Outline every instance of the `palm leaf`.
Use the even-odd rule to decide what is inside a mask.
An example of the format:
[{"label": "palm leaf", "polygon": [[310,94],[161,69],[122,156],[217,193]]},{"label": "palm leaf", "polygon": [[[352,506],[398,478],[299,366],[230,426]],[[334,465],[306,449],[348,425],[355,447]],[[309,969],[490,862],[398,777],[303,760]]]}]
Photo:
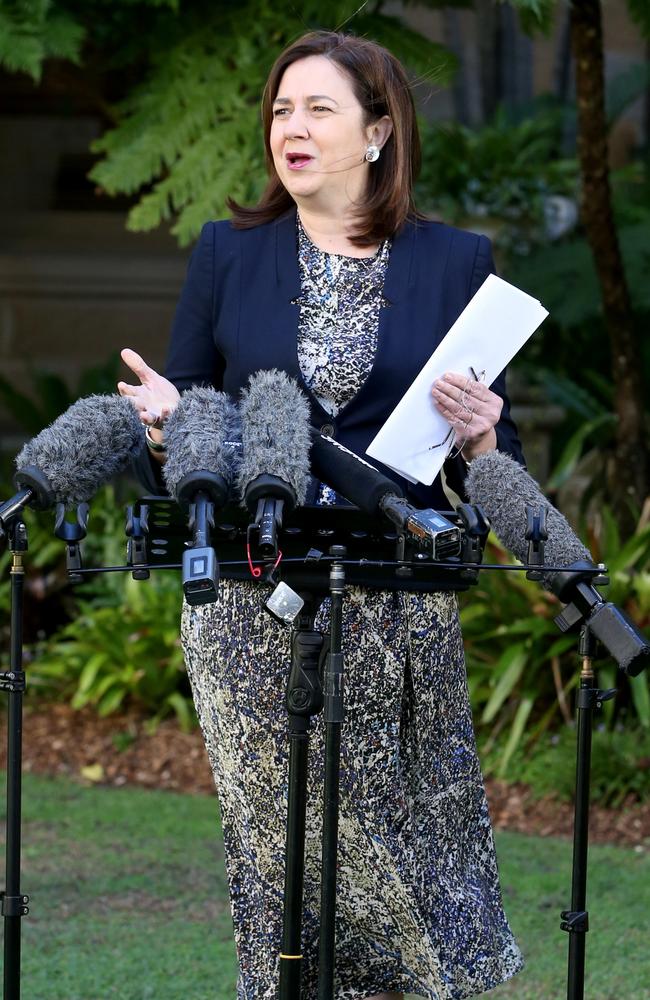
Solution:
[{"label": "palm leaf", "polygon": [[481,719],[482,723],[488,723],[493,720],[504,703],[512,693],[522,676],[527,659],[527,654],[523,644],[519,644],[506,650],[494,669],[498,679],[496,686],[483,711]]},{"label": "palm leaf", "polygon": [[525,696],[519,703],[506,745],[502,754],[497,774],[500,777],[504,777],[511,759],[522,740],[530,714],[534,704],[534,699],[529,696]]}]

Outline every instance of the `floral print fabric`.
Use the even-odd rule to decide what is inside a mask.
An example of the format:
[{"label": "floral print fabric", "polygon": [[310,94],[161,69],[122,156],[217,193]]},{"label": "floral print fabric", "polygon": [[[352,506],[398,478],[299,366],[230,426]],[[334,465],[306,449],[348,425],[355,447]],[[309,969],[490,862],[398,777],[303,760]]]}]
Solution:
[{"label": "floral print fabric", "polygon": [[[335,1000],[360,1000],[386,990],[403,991],[434,1000],[475,996],[519,970],[522,961],[503,913],[491,829],[473,735],[455,594],[372,591],[348,587],[344,598],[345,702],[342,749]],[[252,582],[222,581],[216,604],[184,609],[183,638],[189,676],[221,804],[227,869],[240,970],[237,1000],[275,1000],[279,978],[288,762],[287,718],[284,700],[290,660],[290,633],[272,621],[261,605],[269,591]],[[324,730],[320,715],[313,726],[310,744],[303,939],[303,1000],[316,1000]],[[315,626],[328,629],[328,601],[323,603]]]}]

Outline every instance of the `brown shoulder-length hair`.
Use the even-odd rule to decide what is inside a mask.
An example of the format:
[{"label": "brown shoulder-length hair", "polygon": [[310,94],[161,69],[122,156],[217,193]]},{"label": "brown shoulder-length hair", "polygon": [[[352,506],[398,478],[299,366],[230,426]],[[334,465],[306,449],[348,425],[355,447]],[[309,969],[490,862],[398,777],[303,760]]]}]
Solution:
[{"label": "brown shoulder-length hair", "polygon": [[413,186],[420,169],[421,153],[414,104],[406,72],[399,61],[385,48],[367,39],[331,31],[316,31],[304,35],[281,53],[271,69],[262,97],[262,116],[268,184],[256,206],[242,206],[230,199],[228,203],[234,228],[248,228],[274,220],[295,204],[276,174],[270,146],[270,133],[273,116],[273,106],[283,74],[292,63],[309,56],[322,55],[336,63],[350,78],[355,94],[364,112],[364,127],[387,115],[392,119],[392,132],[382,149],[380,158],[370,165],[368,186],[364,200],[356,211],[355,232],[349,239],[356,246],[369,246],[395,234],[409,216],[418,217],[413,200]]}]

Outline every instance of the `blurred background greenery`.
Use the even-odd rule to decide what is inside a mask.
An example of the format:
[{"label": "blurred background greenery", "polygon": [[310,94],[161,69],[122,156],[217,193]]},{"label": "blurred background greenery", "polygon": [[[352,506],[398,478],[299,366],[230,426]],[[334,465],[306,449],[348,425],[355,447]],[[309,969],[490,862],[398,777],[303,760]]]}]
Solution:
[{"label": "blurred background greenery", "polygon": [[[591,548],[610,568],[609,596],[643,628],[650,627],[650,521],[646,389],[649,379],[650,233],[650,5],[644,0],[616,0],[641,41],[642,58],[604,76],[600,0],[569,4],[548,0],[457,0],[445,3],[335,3],[205,2],[198,0],[1,0],[0,5],[0,61],[5,79],[22,81],[14,93],[40,93],[44,78],[72,108],[81,95],[102,121],[85,161],[87,198],[121,209],[131,232],[168,230],[182,247],[192,243],[205,219],[225,216],[227,196],[250,202],[260,193],[265,177],[258,119],[260,91],[275,54],[307,27],[342,27],[385,43],[410,68],[420,108],[424,157],[416,198],[422,211],[493,238],[501,275],[540,298],[552,315],[513,366],[511,387],[533,470]],[[60,544],[51,538],[51,516],[28,513],[30,540],[27,617],[30,697],[65,698],[75,707],[92,704],[101,715],[136,706],[156,719],[174,712],[184,727],[194,723],[178,640],[180,589],[177,575],[160,573],[140,584],[117,574],[75,590],[67,583]],[[561,635],[552,621],[561,605],[521,574],[486,573],[461,603],[472,702],[487,771],[547,790],[570,794],[572,761],[572,693],[578,680],[574,638]],[[600,684],[621,689],[601,717],[595,744],[595,789],[601,800],[613,804],[650,797],[650,687],[646,675],[629,682],[605,661],[599,671]],[[31,436],[83,394],[111,391],[118,376],[118,357],[95,344],[95,362],[75,380],[26,360],[23,382],[0,374],[0,402],[23,438]],[[102,490],[94,501],[85,557],[89,563],[121,561],[124,542],[122,504],[134,487],[122,482]],[[545,30],[558,38],[557,86],[551,94],[507,84],[507,69],[519,70]],[[482,38],[480,104],[472,110],[462,34],[469,15]],[[645,126],[619,157],[608,156],[606,143],[632,107],[641,108]],[[3,657],[8,646],[8,554],[0,554],[0,604]],[[431,113],[432,95],[452,94],[447,118]],[[431,37],[424,14],[441,17],[443,40]],[[5,455],[1,495],[10,495],[10,460]],[[499,562],[508,558],[495,540],[489,555]]]}]

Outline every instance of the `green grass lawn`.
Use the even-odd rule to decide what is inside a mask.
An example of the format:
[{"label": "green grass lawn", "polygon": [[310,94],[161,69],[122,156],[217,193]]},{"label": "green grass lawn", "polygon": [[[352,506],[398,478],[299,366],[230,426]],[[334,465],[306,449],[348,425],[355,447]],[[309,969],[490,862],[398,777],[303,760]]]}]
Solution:
[{"label": "green grass lawn", "polygon": [[[215,800],[134,789],[85,788],[76,784],[27,776],[24,783],[23,890],[31,896],[31,913],[23,922],[23,1000],[234,1000],[236,969]],[[571,846],[565,841],[500,834],[498,846],[507,911],[528,963],[525,973],[488,996],[524,1000],[554,1000],[565,996],[567,936],[559,930],[559,913],[569,902]],[[589,905],[592,929],[587,940],[586,1000],[650,1000],[650,853],[596,846],[590,853]]]}]

